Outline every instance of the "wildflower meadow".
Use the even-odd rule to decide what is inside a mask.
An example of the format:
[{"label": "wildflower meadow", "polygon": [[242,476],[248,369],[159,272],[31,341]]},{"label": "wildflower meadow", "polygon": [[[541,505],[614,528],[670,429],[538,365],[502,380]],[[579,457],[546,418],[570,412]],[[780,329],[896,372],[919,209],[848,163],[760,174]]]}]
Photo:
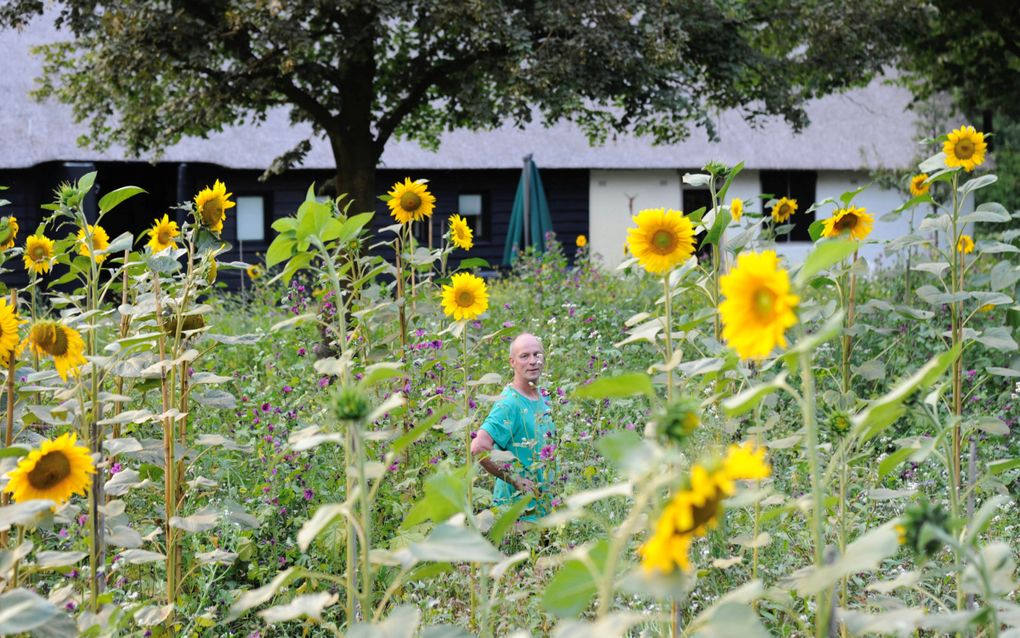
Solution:
[{"label": "wildflower meadow", "polygon": [[[58,186],[43,223],[27,229],[13,209],[0,222],[0,259],[6,272],[23,271],[29,283],[0,297],[0,365],[3,369],[4,440],[0,450],[0,634],[18,636],[364,636],[449,638],[468,636],[1020,636],[1016,572],[1020,446],[1011,434],[1020,416],[1020,368],[1017,350],[1020,214],[974,197],[997,180],[987,169],[985,134],[964,125],[935,140],[941,149],[901,184],[903,203],[897,210],[868,210],[854,202],[865,187],[810,203],[782,197],[743,202],[727,193],[741,167],[711,163],[683,180],[709,191],[712,204],[689,214],[661,207],[637,211],[622,242],[629,257],[618,269],[605,269],[582,235],[572,262],[551,233],[542,252],[529,247],[505,273],[472,256],[472,227],[454,211],[438,211],[427,182],[409,176],[384,194],[392,224],[374,232],[364,201],[317,198],[314,186],[293,214],[273,221],[274,241],[258,260],[226,262],[222,230],[236,203],[228,185],[217,180],[171,211],[156,211],[145,235],[109,237],[103,217],[142,190],[127,184],[98,194],[98,216],[85,215],[96,174]],[[815,211],[810,253],[794,264],[780,250],[798,215]],[[543,406],[533,433],[498,429],[516,418],[500,397]],[[872,237],[874,221],[884,215],[916,215],[916,232],[889,240]],[[448,217],[445,234],[422,242],[415,226]],[[882,264],[866,262],[859,248],[885,242]],[[244,292],[227,291],[219,275],[244,272]]]}]

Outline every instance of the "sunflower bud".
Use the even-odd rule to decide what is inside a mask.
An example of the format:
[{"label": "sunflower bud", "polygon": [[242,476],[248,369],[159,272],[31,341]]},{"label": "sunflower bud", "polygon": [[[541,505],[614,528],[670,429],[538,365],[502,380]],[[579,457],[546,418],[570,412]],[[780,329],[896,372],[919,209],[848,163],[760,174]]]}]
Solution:
[{"label": "sunflower bud", "polygon": [[369,402],[367,398],[357,387],[351,386],[345,386],[336,392],[333,397],[332,404],[334,414],[338,420],[345,421],[358,421],[364,418],[369,413]]},{"label": "sunflower bud", "polygon": [[8,216],[0,219],[0,248],[5,249],[13,247],[19,228],[16,219],[12,216]]},{"label": "sunflower bud", "polygon": [[842,410],[836,410],[829,415],[827,422],[829,429],[835,434],[839,436],[843,436],[849,431],[851,423],[850,416],[848,413]]},{"label": "sunflower bud", "polygon": [[209,263],[209,267],[206,276],[206,280],[209,285],[213,285],[216,283],[218,272],[218,263],[215,258],[212,258]]},{"label": "sunflower bud", "polygon": [[911,505],[905,510],[900,522],[896,527],[900,544],[904,545],[919,558],[923,560],[933,557],[943,547],[943,542],[934,531],[939,530],[946,534],[952,533],[949,528],[950,520],[950,514],[940,505],[933,505],[925,499]]},{"label": "sunflower bud", "polygon": [[56,203],[62,208],[67,210],[77,208],[81,203],[84,198],[85,193],[81,192],[76,186],[68,182],[62,182],[55,191],[56,199]]},{"label": "sunflower bud", "polygon": [[656,417],[654,422],[656,435],[662,439],[678,443],[682,443],[691,435],[701,422],[698,412],[699,404],[697,400],[689,397],[684,397],[670,402]]},{"label": "sunflower bud", "polygon": [[[205,326],[204,317],[198,313],[191,315],[186,315],[183,320],[180,330],[184,332],[199,330]],[[172,317],[168,314],[165,318],[163,324],[163,329],[165,333],[172,336],[176,334],[178,329],[179,315],[173,315]]]}]

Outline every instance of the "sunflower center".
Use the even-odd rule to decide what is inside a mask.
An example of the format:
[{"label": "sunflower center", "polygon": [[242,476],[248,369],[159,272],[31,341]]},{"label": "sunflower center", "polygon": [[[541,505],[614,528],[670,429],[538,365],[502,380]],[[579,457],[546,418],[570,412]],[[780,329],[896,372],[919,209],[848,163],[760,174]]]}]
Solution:
[{"label": "sunflower center", "polygon": [[840,231],[851,230],[856,227],[858,220],[855,214],[850,213],[845,215],[835,223],[835,230]]},{"label": "sunflower center", "polygon": [[39,245],[35,245],[30,252],[30,257],[33,261],[38,262],[44,260],[47,256],[47,252],[44,246]]},{"label": "sunflower center", "polygon": [[962,160],[970,159],[975,154],[975,146],[971,139],[964,138],[957,141],[954,151],[957,157]]},{"label": "sunflower center", "polygon": [[32,333],[32,340],[37,346],[53,357],[59,357],[66,354],[69,346],[66,332],[62,327],[53,325],[43,325],[33,328]]},{"label": "sunflower center", "polygon": [[456,297],[458,305],[462,307],[469,307],[475,304],[475,297],[473,293],[467,290],[463,290],[458,293]]},{"label": "sunflower center", "polygon": [[414,212],[421,206],[422,200],[420,196],[412,192],[406,192],[401,195],[399,202],[402,209],[407,212]]},{"label": "sunflower center", "polygon": [[221,200],[219,197],[215,197],[205,202],[202,206],[201,214],[204,221],[208,224],[212,224],[218,221],[223,211],[223,205]]},{"label": "sunflower center", "polygon": [[28,480],[31,486],[37,490],[44,491],[53,488],[70,475],[71,467],[67,457],[63,452],[56,451],[43,455],[28,474]]},{"label": "sunflower center", "polygon": [[675,234],[665,229],[660,229],[655,232],[651,239],[651,244],[658,253],[665,255],[670,254],[673,250],[677,242]]},{"label": "sunflower center", "polygon": [[760,318],[768,318],[773,315],[775,306],[776,296],[772,291],[767,288],[760,288],[754,292],[752,304],[753,312]]},{"label": "sunflower center", "polygon": [[165,227],[159,230],[158,239],[159,243],[164,244],[164,245],[169,244],[172,239],[171,230]]},{"label": "sunflower center", "polygon": [[777,215],[780,219],[784,219],[792,214],[789,204],[784,203],[778,208]]},{"label": "sunflower center", "polygon": [[699,529],[712,521],[718,513],[720,500],[717,494],[705,500],[705,504],[698,506],[693,506],[691,510],[692,518],[691,528],[686,530],[677,530],[681,533],[689,533]]}]

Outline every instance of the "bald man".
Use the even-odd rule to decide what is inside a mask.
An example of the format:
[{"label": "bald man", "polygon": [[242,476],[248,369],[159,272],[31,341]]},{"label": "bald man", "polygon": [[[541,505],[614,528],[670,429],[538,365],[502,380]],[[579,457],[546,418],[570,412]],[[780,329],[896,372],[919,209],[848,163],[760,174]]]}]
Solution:
[{"label": "bald man", "polygon": [[521,333],[510,343],[509,361],[513,374],[513,381],[506,386],[477,433],[471,445],[472,455],[478,455],[496,449],[511,452],[517,460],[512,463],[497,463],[486,456],[480,463],[485,470],[497,478],[494,494],[494,506],[508,505],[521,494],[533,494],[537,500],[530,513],[521,520],[534,520],[537,514],[543,514],[547,512],[540,501],[543,489],[551,479],[551,473],[535,466],[542,448],[554,444],[555,430],[548,403],[539,388],[538,381],[544,369],[545,355],[541,340],[529,333]]}]

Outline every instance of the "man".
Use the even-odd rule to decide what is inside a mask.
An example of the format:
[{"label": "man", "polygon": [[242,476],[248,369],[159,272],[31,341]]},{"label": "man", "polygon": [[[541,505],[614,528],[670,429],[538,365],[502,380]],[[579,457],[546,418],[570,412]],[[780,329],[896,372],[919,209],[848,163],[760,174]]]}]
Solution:
[{"label": "man", "polygon": [[[516,460],[512,463],[498,463],[487,456],[480,461],[483,468],[497,478],[494,494],[494,506],[509,505],[519,494],[533,494],[538,502],[552,477],[542,466],[551,459],[555,435],[555,427],[551,419],[549,405],[537,384],[544,368],[544,349],[539,339],[532,334],[522,333],[511,342],[509,362],[513,373],[513,381],[506,386],[479,430],[471,445],[471,455],[478,455],[496,449],[511,452]],[[544,514],[546,510],[539,501],[535,513]],[[525,521],[536,517],[532,515],[524,517]]]}]

